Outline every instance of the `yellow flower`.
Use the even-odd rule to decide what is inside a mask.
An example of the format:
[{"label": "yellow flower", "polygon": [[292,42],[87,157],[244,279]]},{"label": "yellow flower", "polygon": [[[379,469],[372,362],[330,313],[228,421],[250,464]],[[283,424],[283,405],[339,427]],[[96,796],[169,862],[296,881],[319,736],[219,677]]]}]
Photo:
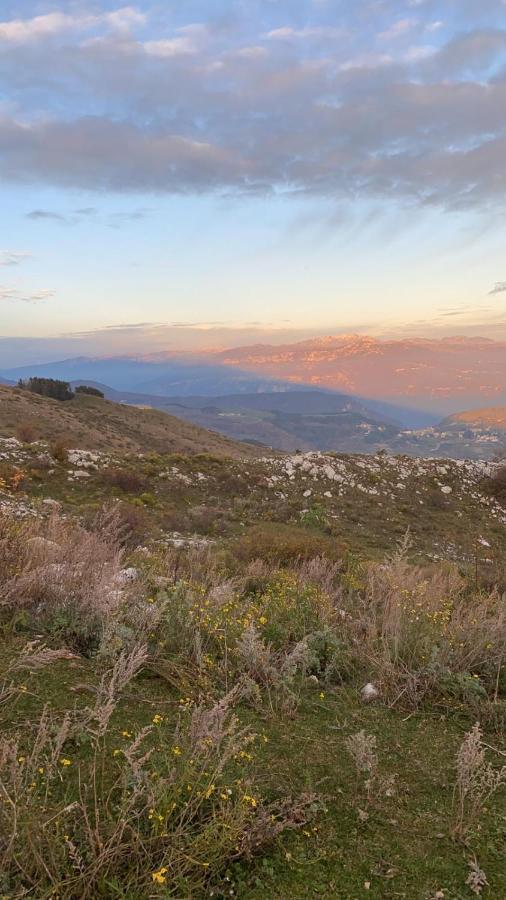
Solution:
[{"label": "yellow flower", "polygon": [[325,698],[325,694],[324,692],[320,692],[319,696],[320,700],[326,699]]},{"label": "yellow flower", "polygon": [[180,747],[176,745],[172,747],[172,751],[173,755],[178,756],[180,756],[182,752]]},{"label": "yellow flower", "polygon": [[259,619],[259,623],[262,625],[264,625],[267,623],[267,619],[266,617],[262,615]]},{"label": "yellow flower", "polygon": [[114,749],[112,752],[113,757],[116,757],[122,753],[123,752],[119,749]]},{"label": "yellow flower", "polygon": [[163,866],[158,870],[153,872],[151,877],[154,882],[158,884],[165,884],[166,880],[167,867]]},{"label": "yellow flower", "polygon": [[153,724],[158,725],[162,723],[163,721],[163,716],[159,714],[155,714],[155,715],[152,720]]},{"label": "yellow flower", "polygon": [[62,758],[61,760],[60,758],[60,763],[63,767],[67,767],[71,766],[72,763],[70,759],[66,758]]},{"label": "yellow flower", "polygon": [[247,794],[242,797],[243,801],[253,808],[257,808],[257,800],[252,796]]},{"label": "yellow flower", "polygon": [[130,738],[132,737],[131,733],[126,730],[123,730],[121,733],[122,736],[126,738]]}]

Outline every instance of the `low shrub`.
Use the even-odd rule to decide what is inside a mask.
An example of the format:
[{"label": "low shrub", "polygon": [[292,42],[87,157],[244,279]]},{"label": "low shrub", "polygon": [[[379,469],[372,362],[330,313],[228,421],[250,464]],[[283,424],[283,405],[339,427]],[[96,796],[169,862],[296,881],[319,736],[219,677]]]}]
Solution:
[{"label": "low shrub", "polygon": [[131,469],[118,467],[105,470],[102,474],[102,479],[105,485],[115,488],[120,488],[124,493],[141,494],[146,490],[146,481],[143,476]]},{"label": "low shrub", "polygon": [[329,536],[321,534],[315,531],[279,523],[263,523],[249,529],[244,535],[239,538],[233,547],[233,552],[236,558],[242,563],[246,563],[256,559],[260,559],[281,565],[288,566],[302,560],[307,560],[317,557],[326,557],[334,560],[339,557],[339,549],[335,540]]},{"label": "low shrub", "polygon": [[17,425],[16,430],[16,436],[18,440],[24,443],[33,443],[36,439],[37,434],[35,429],[33,423],[29,422],[22,422]]}]

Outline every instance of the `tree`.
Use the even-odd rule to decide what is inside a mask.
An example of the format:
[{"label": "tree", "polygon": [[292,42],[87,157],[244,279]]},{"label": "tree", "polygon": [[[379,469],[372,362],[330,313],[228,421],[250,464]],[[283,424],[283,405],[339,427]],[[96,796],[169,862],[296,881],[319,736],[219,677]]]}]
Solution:
[{"label": "tree", "polygon": [[74,397],[74,393],[71,391],[69,383],[64,381],[49,378],[31,377],[26,380],[19,380],[18,387],[40,395],[61,401],[70,400]]},{"label": "tree", "polygon": [[76,395],[78,393],[99,397],[103,399],[105,395],[102,391],[92,386],[84,385],[80,385],[75,388]]}]

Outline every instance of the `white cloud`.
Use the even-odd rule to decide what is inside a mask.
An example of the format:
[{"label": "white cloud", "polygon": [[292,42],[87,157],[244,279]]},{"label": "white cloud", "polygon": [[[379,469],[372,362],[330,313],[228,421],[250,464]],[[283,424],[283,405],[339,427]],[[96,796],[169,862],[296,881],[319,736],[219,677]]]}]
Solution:
[{"label": "white cloud", "polygon": [[301,29],[297,29],[289,26],[283,26],[270,31],[264,36],[270,40],[282,40],[314,38],[334,38],[343,36],[343,30],[329,26],[311,27],[306,27]]},{"label": "white cloud", "polygon": [[23,292],[10,287],[0,287],[0,301],[4,300],[13,302],[34,303],[42,302],[55,296],[55,291],[45,289],[32,292]]},{"label": "white cloud", "polygon": [[105,24],[114,29],[124,30],[133,26],[144,24],[145,16],[134,8],[129,6],[120,8],[109,13],[93,15],[78,16],[60,12],[54,12],[34,17],[30,19],[17,19],[0,22],[0,41],[22,44],[27,42],[34,41],[69,31],[79,31]]},{"label": "white cloud", "polygon": [[414,19],[404,18],[393,23],[391,27],[385,31],[380,33],[378,37],[383,40],[389,40],[398,38],[404,36],[412,30],[416,23]]},{"label": "white cloud", "polygon": [[176,56],[192,54],[196,52],[196,48],[193,42],[186,37],[174,37],[176,38],[165,39],[154,41],[147,41],[142,44],[144,51],[150,56],[165,58],[170,58]]},{"label": "white cloud", "polygon": [[0,252],[0,266],[4,267],[17,265],[31,257],[31,254],[25,251],[13,251],[5,250]]}]

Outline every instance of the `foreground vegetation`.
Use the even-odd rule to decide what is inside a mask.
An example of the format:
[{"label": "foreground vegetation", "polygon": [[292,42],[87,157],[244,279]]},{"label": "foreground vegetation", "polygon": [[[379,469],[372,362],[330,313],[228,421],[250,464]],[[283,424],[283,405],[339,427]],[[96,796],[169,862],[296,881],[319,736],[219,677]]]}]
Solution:
[{"label": "foreground vegetation", "polygon": [[292,897],[403,897],[415,900],[502,895],[506,879],[505,842],[506,605],[504,595],[474,566],[436,561],[414,564],[408,536],[384,559],[338,553],[330,541],[287,552],[287,535],[272,529],[269,540],[234,540],[177,549],[154,540],[137,545],[116,503],[83,517],[73,514],[17,517],[10,511],[0,516],[0,623],[4,637],[0,657],[0,895],[10,898]]}]

